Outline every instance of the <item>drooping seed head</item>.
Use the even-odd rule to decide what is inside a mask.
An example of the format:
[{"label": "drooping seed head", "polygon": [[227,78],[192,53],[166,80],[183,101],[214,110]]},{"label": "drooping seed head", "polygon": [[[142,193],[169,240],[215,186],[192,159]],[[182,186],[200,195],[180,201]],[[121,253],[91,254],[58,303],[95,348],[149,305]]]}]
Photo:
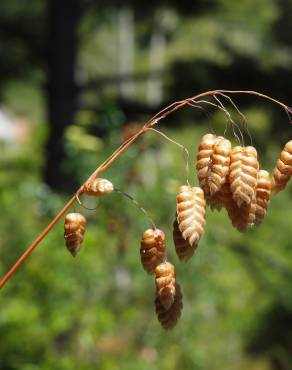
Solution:
[{"label": "drooping seed head", "polygon": [[113,185],[109,180],[101,178],[97,178],[93,180],[86,183],[84,187],[82,192],[87,195],[98,196],[104,196],[109,194],[114,190],[114,186]]},{"label": "drooping seed head", "polygon": [[65,216],[64,230],[64,237],[66,242],[66,246],[70,253],[75,257],[78,252],[79,252],[81,245],[83,241],[85,231],[86,221],[85,217],[81,214],[79,213],[70,213]]}]

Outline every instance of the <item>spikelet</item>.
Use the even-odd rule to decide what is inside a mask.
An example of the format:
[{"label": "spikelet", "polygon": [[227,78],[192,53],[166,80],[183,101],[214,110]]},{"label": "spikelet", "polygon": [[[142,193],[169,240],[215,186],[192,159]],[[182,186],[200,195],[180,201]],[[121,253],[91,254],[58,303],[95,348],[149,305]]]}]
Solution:
[{"label": "spikelet", "polygon": [[208,201],[209,204],[212,210],[217,209],[219,212],[222,208],[226,208],[228,207],[230,203],[234,202],[232,196],[232,194],[228,180],[221,187],[219,191],[214,194]]},{"label": "spikelet", "polygon": [[249,204],[243,203],[240,208],[237,205],[234,201],[233,198],[226,207],[228,214],[228,215],[231,220],[232,224],[235,228],[241,232],[245,232],[248,229],[253,227],[255,223],[256,215],[255,216],[256,210],[256,197],[254,196],[252,200]]},{"label": "spikelet", "polygon": [[87,195],[98,196],[102,196],[110,194],[114,189],[113,185],[109,180],[100,178],[96,178],[96,179],[87,182],[84,186],[81,192]]},{"label": "spikelet", "polygon": [[156,282],[156,294],[164,308],[167,310],[171,307],[174,302],[175,292],[175,281],[176,283],[175,274],[175,268],[171,263],[167,262],[163,262],[155,268]]},{"label": "spikelet", "polygon": [[232,149],[231,154],[231,158],[229,178],[230,185],[234,200],[239,208],[243,203],[250,204],[255,195],[259,165],[257,158],[257,153],[255,148],[251,146],[243,147],[237,146]]},{"label": "spikelet", "polygon": [[145,270],[150,274],[154,274],[156,266],[163,262],[165,254],[165,236],[164,232],[159,229],[149,229],[144,232],[142,237],[140,250],[141,262]]},{"label": "spikelet", "polygon": [[78,213],[70,213],[65,216],[64,230],[64,236],[66,243],[66,247],[75,258],[76,255],[79,251],[84,237],[86,221],[85,217],[82,214]]},{"label": "spikelet", "polygon": [[229,173],[230,158],[231,150],[231,142],[223,137],[217,137],[217,141],[214,147],[214,152],[211,159],[212,159],[210,174],[208,178],[208,182],[210,190],[210,196],[214,195],[221,187],[226,181],[226,179]]},{"label": "spikelet", "polygon": [[272,180],[272,191],[276,193],[284,189],[286,186],[292,174],[292,140],[288,141],[290,142],[287,142],[280,154],[280,157],[277,162],[276,167],[274,170]]},{"label": "spikelet", "polygon": [[197,162],[196,166],[198,179],[201,187],[208,198],[210,191],[208,184],[208,180],[207,180],[209,176],[210,170],[211,159],[214,152],[214,146],[217,140],[216,135],[212,134],[205,134],[201,139],[199,145],[199,149],[197,157]]},{"label": "spikelet", "polygon": [[164,329],[168,330],[173,328],[176,324],[180,317],[183,306],[182,299],[182,294],[180,286],[177,282],[175,288],[175,294],[174,301],[172,305],[169,309],[166,309],[162,304],[158,296],[156,296],[155,303],[155,307],[157,316],[159,321]]},{"label": "spikelet", "polygon": [[256,200],[255,196],[250,204],[243,203],[241,207],[238,207],[236,203],[232,197],[232,193],[230,187],[230,185],[227,181],[215,195],[215,199],[217,203],[217,207],[222,207],[226,208],[229,217],[231,221],[233,226],[240,231],[243,232],[250,228],[254,226],[256,215],[255,216],[256,208]]},{"label": "spikelet", "polygon": [[221,187],[225,183],[229,170],[231,147],[230,141],[220,136],[218,137],[212,134],[207,134],[202,137],[200,142],[198,155],[197,158],[198,159],[196,167],[198,172],[198,178],[201,186],[204,191],[206,198],[212,197]]},{"label": "spikelet", "polygon": [[194,254],[195,248],[194,248],[190,245],[188,241],[183,238],[180,230],[179,229],[178,223],[176,217],[173,224],[173,239],[175,247],[176,253],[179,259],[184,262],[188,261],[192,256]]},{"label": "spikelet", "polygon": [[204,232],[205,220],[205,209],[206,203],[204,199],[204,193],[202,189],[198,187],[184,186],[180,186],[178,194],[176,198],[177,206],[177,218],[179,229],[182,233],[182,237],[189,242],[190,246],[195,249]]},{"label": "spikelet", "polygon": [[268,172],[264,170],[260,170],[258,174],[258,179],[256,191],[256,203],[255,224],[258,224],[257,225],[262,223],[266,213],[269,203],[271,191],[271,181],[270,176]]}]

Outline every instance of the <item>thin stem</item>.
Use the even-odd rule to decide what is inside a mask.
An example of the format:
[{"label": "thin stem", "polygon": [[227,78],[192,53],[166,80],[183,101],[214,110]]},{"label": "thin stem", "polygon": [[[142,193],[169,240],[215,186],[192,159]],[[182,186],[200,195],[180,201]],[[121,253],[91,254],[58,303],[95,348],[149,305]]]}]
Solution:
[{"label": "thin stem", "polygon": [[[196,103],[196,100],[202,99],[206,97],[211,97],[217,94],[231,94],[254,95],[270,101],[282,107],[289,117],[292,115],[292,108],[277,100],[267,95],[254,91],[250,91],[238,90],[234,91],[230,90],[211,90],[181,101],[175,102],[171,104],[159,112],[146,123],[138,132],[125,142],[92,173],[88,179],[84,182],[76,193],[78,196],[81,191],[83,186],[89,181],[97,177],[101,173],[111,166],[111,165],[127,148],[150,128],[156,125],[162,120],[179,109],[191,103]],[[65,213],[75,202],[76,196],[74,195],[66,204],[63,208],[48,225],[27,249],[5,275],[0,282],[0,288],[2,288],[32,252],[62,217]],[[290,119],[290,125],[292,122]]]},{"label": "thin stem", "polygon": [[81,201],[78,194],[75,195],[77,201],[80,206],[87,210],[91,211],[95,211],[98,207],[98,206],[97,204],[94,208],[90,208],[84,205]]},{"label": "thin stem", "polygon": [[42,232],[29,247],[11,268],[6,274],[0,282],[0,288],[2,288],[5,284],[17,270],[21,265],[28,257],[37,246],[45,237],[66,212],[72,205],[75,201],[75,194],[66,204],[63,208],[51,222]]},{"label": "thin stem", "polygon": [[153,128],[151,128],[147,129],[155,132],[160,135],[165,139],[170,142],[176,145],[182,149],[184,157],[186,169],[186,181],[189,186],[190,186],[189,179],[189,153],[187,149],[183,145],[172,139],[162,132],[158,130]]},{"label": "thin stem", "polygon": [[[210,103],[211,106],[212,104],[212,103],[208,101],[201,100],[201,101],[196,102],[194,103],[190,101],[187,104],[192,107],[200,109],[205,113],[208,121],[209,130],[214,134],[215,134],[215,131],[213,127],[212,128],[211,114],[203,107],[196,103],[204,102],[206,103]],[[220,107],[215,104],[214,105],[219,109],[221,109],[221,107]]]},{"label": "thin stem", "polygon": [[[232,123],[231,124],[231,126],[233,130],[233,134],[239,142],[240,144],[240,140],[236,133],[235,134],[234,127],[235,123],[233,121],[229,113],[224,107],[216,96],[213,96],[213,97],[218,103],[218,104],[211,102],[207,100],[200,100],[196,102],[198,103],[202,103],[210,105],[222,111],[225,115],[227,119],[226,127],[224,132],[224,136],[227,130],[228,124]],[[214,129],[213,132],[214,134]]]},{"label": "thin stem", "polygon": [[288,111],[291,115],[292,113],[292,108],[281,102],[265,94],[261,93],[251,90],[245,90],[247,91],[241,90],[234,90],[236,91],[228,90],[215,90],[215,93],[234,94],[238,94],[238,95],[242,94],[249,95],[254,95],[271,101],[276,104],[280,106],[287,112]]},{"label": "thin stem", "polygon": [[251,145],[253,145],[253,142],[252,137],[248,128],[247,120],[244,114],[242,113],[233,100],[232,98],[227,95],[222,93],[217,94],[223,97],[230,102],[233,107],[234,107],[236,111],[240,116],[242,119],[243,125],[249,137]]},{"label": "thin stem", "polygon": [[132,197],[132,196],[125,192],[119,189],[115,188],[114,191],[119,193],[131,200],[134,205],[144,214],[149,221],[153,229],[155,229],[157,228],[153,220],[150,216],[148,212],[145,209],[145,208],[140,205],[137,200]]},{"label": "thin stem", "polygon": [[[244,140],[243,135],[239,127],[234,121],[231,116],[231,115],[220,100],[216,95],[215,93],[213,96],[214,98],[219,104],[222,108],[226,115],[228,120],[231,124],[234,136],[236,137],[239,142],[240,145],[244,146]],[[241,142],[238,136],[235,132],[235,127],[239,131],[241,139]]]}]

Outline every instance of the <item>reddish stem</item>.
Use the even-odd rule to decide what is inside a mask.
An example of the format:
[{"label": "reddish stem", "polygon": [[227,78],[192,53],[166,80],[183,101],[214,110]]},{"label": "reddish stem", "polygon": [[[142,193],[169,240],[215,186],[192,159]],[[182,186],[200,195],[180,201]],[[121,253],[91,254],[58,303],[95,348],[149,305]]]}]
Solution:
[{"label": "reddish stem", "polygon": [[53,227],[60,219],[64,214],[71,206],[74,202],[75,200],[75,196],[73,196],[66,204],[63,208],[57,215],[48,225],[35,240],[26,250],[22,255],[6,274],[0,282],[0,288],[2,288],[5,284],[11,277],[26,259],[36,247],[44,238],[49,232]]},{"label": "reddish stem", "polygon": [[[288,115],[292,113],[292,109],[283,103],[267,95],[254,91],[244,91],[240,90],[236,91],[226,90],[213,90],[202,93],[190,98],[181,101],[175,102],[163,109],[154,116],[134,135],[120,146],[108,159],[96,169],[79,189],[76,194],[78,195],[81,191],[86,182],[97,177],[101,173],[105,171],[128,147],[142,135],[147,132],[147,129],[154,126],[160,121],[179,109],[190,103],[194,103],[196,100],[211,96],[216,96],[216,94],[245,94],[254,95],[270,101],[282,107]],[[66,204],[63,208],[48,225],[27,249],[5,275],[0,282],[0,287],[1,289],[38,245],[46,236],[65,213],[72,205],[76,198],[75,194]]]}]

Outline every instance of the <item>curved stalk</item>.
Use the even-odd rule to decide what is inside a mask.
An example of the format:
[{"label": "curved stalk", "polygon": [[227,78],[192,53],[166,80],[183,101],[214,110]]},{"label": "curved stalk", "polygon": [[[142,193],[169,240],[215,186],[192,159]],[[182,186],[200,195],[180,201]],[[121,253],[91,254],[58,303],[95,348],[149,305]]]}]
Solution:
[{"label": "curved stalk", "polygon": [[219,94],[228,96],[228,94],[243,94],[254,95],[270,101],[282,107],[287,114],[291,124],[292,122],[290,115],[292,116],[292,108],[277,100],[265,94],[254,91],[249,91],[239,90],[235,91],[229,90],[211,90],[186,99],[171,104],[159,112],[148,121],[138,132],[125,142],[108,158],[99,166],[81,186],[78,190],[55,217],[39,235],[20,257],[0,281],[0,288],[2,288],[24,262],[32,252],[47,235],[55,225],[62,217],[68,209],[72,206],[76,199],[76,195],[78,196],[82,191],[82,189],[86,182],[93,179],[110,167],[115,160],[135,141],[142,135],[148,131],[148,129],[156,125],[160,121],[184,106],[192,104],[198,100],[209,96],[214,97]]}]

